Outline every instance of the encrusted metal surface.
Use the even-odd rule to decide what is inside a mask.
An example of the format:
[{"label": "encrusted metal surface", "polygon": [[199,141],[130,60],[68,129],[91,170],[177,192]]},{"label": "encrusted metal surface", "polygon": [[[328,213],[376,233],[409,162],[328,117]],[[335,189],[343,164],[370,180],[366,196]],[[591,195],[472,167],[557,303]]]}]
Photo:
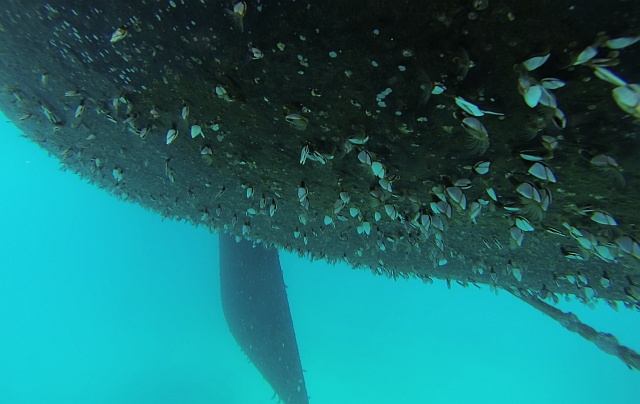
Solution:
[{"label": "encrusted metal surface", "polygon": [[[601,299],[634,307],[640,297],[639,261],[615,245],[621,236],[638,237],[638,123],[620,109],[610,94],[614,86],[595,77],[591,66],[573,65],[583,49],[593,44],[602,30],[612,38],[636,35],[640,10],[633,2],[607,2],[607,14],[601,13],[597,2],[576,6],[564,1],[517,2],[492,0],[486,9],[465,1],[402,2],[378,1],[342,2],[325,1],[248,3],[241,33],[228,10],[232,3],[189,0],[180,1],[40,2],[7,0],[0,15],[0,108],[32,140],[61,161],[63,167],[120,198],[141,205],[172,219],[183,219],[216,231],[225,231],[330,262],[342,261],[392,277],[440,278],[466,286],[476,283],[538,295],[551,301],[570,294],[591,305]],[[551,53],[548,63],[528,74],[537,80],[554,76],[567,84],[553,92],[568,121],[565,129],[557,129],[545,107],[530,108],[518,91],[519,73],[513,67],[531,57]],[[446,195],[444,201],[452,206],[451,218],[435,213],[429,205],[459,179],[470,179],[472,187],[463,191],[469,204],[481,198],[484,206],[475,221]],[[489,134],[488,146],[472,137],[460,123],[465,116],[459,97],[485,110],[505,114],[478,117]],[[620,50],[619,65],[610,68],[630,83],[640,82],[638,67],[639,43]],[[542,151],[558,182],[550,183],[531,176],[521,151]],[[554,197],[546,213],[519,195],[516,186],[528,180]],[[591,234],[613,259],[603,260],[570,235],[564,223]],[[383,190],[371,167],[356,157],[364,149],[384,167],[393,191]],[[526,217],[535,228],[518,247],[509,232],[518,216]],[[410,223],[419,214],[443,218],[444,232]],[[591,210],[610,213],[619,226],[605,226],[590,220]],[[590,159],[601,154],[615,158],[621,169],[590,164]],[[541,135],[556,137],[559,147],[550,153],[542,147]],[[488,175],[474,173],[472,167],[483,160],[492,162]],[[342,191],[350,195],[342,210],[334,209]],[[204,137],[190,138],[191,125],[201,126]],[[300,152],[307,145],[311,157],[300,165]],[[384,210],[388,204],[401,216],[393,220]],[[491,201],[485,189],[494,188],[499,202]],[[435,85],[447,86],[443,94],[430,94]],[[369,139],[363,144],[348,144],[348,138]],[[167,133],[175,129],[178,136],[167,145]],[[300,199],[298,188],[307,188],[307,197]],[[548,227],[562,231],[563,236],[547,232]],[[138,134],[145,128],[151,128],[143,140]],[[363,231],[363,222],[369,222],[370,235]],[[600,48],[603,58],[611,50]]]}]

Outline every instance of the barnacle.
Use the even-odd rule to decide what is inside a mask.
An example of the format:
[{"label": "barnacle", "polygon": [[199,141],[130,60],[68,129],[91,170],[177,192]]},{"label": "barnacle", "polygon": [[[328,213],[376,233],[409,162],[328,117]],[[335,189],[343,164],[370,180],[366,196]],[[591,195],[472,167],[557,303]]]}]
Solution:
[{"label": "barnacle", "polygon": [[484,126],[476,118],[468,117],[463,120],[462,125],[468,133],[467,138],[467,146],[472,152],[472,153],[481,155],[485,153],[490,144],[488,132]]},{"label": "barnacle", "polygon": [[561,124],[557,121],[556,110],[555,108],[539,105],[536,111],[539,117],[542,121],[540,124],[544,130],[551,133],[556,132],[561,128]]},{"label": "barnacle", "polygon": [[481,155],[485,153],[489,146],[489,138],[488,134],[478,131],[469,131],[467,138],[467,147],[475,154]]},{"label": "barnacle", "polygon": [[244,25],[243,20],[246,13],[247,7],[246,3],[244,1],[240,1],[235,3],[232,10],[227,9],[226,11],[227,15],[231,20],[235,27],[242,32],[244,31]]},{"label": "barnacle", "polygon": [[288,114],[285,118],[291,125],[295,129],[300,131],[304,131],[307,127],[309,122],[308,119],[298,114],[293,113],[295,114]]},{"label": "barnacle", "polygon": [[468,73],[470,68],[474,66],[474,63],[471,61],[467,52],[464,48],[460,47],[459,50],[459,55],[453,58],[453,62],[457,65],[457,74],[456,80],[459,82],[463,81],[466,77]]},{"label": "barnacle", "polygon": [[521,204],[522,204],[521,213],[532,221],[535,222],[542,222],[545,217],[545,212],[541,204],[534,200],[530,199],[524,198],[520,198]]},{"label": "barnacle", "polygon": [[537,136],[542,133],[548,127],[547,121],[544,116],[537,115],[531,114],[529,121],[525,125],[523,133],[524,137],[527,141],[532,140]]}]

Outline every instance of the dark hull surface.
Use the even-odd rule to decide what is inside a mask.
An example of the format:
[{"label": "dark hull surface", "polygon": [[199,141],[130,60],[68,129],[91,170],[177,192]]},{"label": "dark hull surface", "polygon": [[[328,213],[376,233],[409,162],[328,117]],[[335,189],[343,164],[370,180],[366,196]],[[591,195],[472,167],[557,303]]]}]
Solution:
[{"label": "dark hull surface", "polygon": [[220,274],[221,296],[223,311],[231,332],[243,351],[272,387],[279,398],[286,404],[307,404],[308,400],[297,343],[278,255],[276,249],[266,249],[260,245],[254,248],[251,242],[244,240],[237,243],[228,235],[220,234]]},{"label": "dark hull surface", "polygon": [[[569,67],[577,54],[596,41],[601,30],[614,38],[638,31],[638,3],[594,1],[576,7],[569,1],[490,1],[487,9],[472,1],[326,1],[249,3],[241,32],[229,16],[230,2],[174,1],[43,2],[6,0],[0,13],[0,108],[28,137],[61,161],[63,167],[122,199],[139,204],[169,218],[185,220],[328,262],[340,261],[390,277],[417,277],[429,283],[434,277],[464,286],[484,284],[553,301],[571,295],[586,303],[623,302],[634,309],[640,297],[640,261],[615,244],[621,236],[638,237],[640,191],[637,126],[611,99],[612,85],[594,77],[592,68],[584,65]],[[533,78],[557,77],[568,84],[553,92],[568,121],[566,129],[554,129],[543,109],[531,110],[518,91],[518,74],[513,68],[533,55],[551,53],[548,63],[529,74]],[[470,179],[472,187],[463,191],[469,204],[478,199],[488,203],[474,222],[467,211],[453,204],[451,219],[442,214],[443,230],[415,225],[419,215],[436,217],[431,204],[450,197],[442,192],[460,179]],[[520,151],[542,150],[541,135],[557,137],[560,146],[545,161],[557,176],[557,183],[542,181],[527,173],[530,164],[519,157]],[[489,111],[505,113],[503,118],[489,114],[479,118],[489,131],[489,145],[469,135],[460,124],[464,114],[453,98],[459,96]],[[610,68],[630,83],[638,82],[638,43],[620,51],[619,64]],[[528,180],[554,197],[546,213],[517,193],[517,186]],[[378,178],[356,156],[365,149],[393,175],[393,192],[383,191]],[[518,216],[528,217],[534,229],[518,248],[509,232]],[[562,224],[566,223],[592,234],[601,250],[585,248]],[[589,209],[610,213],[619,226],[604,226],[591,220]],[[620,168],[594,166],[589,160],[600,153],[616,158]],[[301,150],[306,146],[326,159],[326,164],[310,160],[300,165]],[[448,89],[425,102],[425,87],[441,81]],[[483,176],[471,169],[480,161],[491,161],[491,171]],[[252,61],[248,43],[264,52],[264,57]],[[370,139],[363,145],[344,146],[352,136]],[[201,127],[205,137],[190,137],[193,124]],[[122,40],[110,41],[119,28],[128,32]],[[170,145],[165,139],[172,128],[179,133]],[[486,188],[495,190],[499,202],[491,202]],[[340,203],[341,192],[349,192],[348,202]],[[603,248],[615,259],[601,260]],[[147,127],[151,130],[143,140],[138,134]],[[600,47],[599,58],[610,50]]]}]

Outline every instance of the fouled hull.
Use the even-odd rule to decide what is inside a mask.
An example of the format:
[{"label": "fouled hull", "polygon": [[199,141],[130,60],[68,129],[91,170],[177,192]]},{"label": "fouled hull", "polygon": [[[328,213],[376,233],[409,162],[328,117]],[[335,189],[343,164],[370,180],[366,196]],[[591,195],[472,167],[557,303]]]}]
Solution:
[{"label": "fouled hull", "polygon": [[[568,17],[569,2],[491,2],[487,9],[475,9],[470,1],[396,3],[387,1],[286,3],[270,2],[248,3],[242,15],[242,31],[228,18],[232,3],[191,1],[34,2],[6,0],[0,13],[0,108],[32,140],[61,161],[63,167],[124,200],[136,203],[163,215],[330,262],[341,261],[391,277],[439,278],[464,286],[485,284],[553,302],[568,294],[590,304],[602,300],[635,308],[640,296],[640,267],[634,251],[639,213],[637,129],[611,99],[611,84],[595,78],[588,63],[572,65],[566,47],[579,54],[601,32],[621,36],[617,15],[634,15],[634,2],[605,3],[611,16],[599,14],[598,6],[577,7]],[[560,114],[531,109],[518,91],[518,73],[512,69],[537,53],[552,54],[548,62],[527,74],[528,85],[551,74],[569,84],[553,91],[567,128],[552,126]],[[520,157],[526,150],[543,149],[541,133],[558,140],[544,157],[556,183],[529,174],[532,163]],[[489,136],[480,151],[465,146],[464,117],[478,114]],[[589,164],[600,154],[615,157],[619,167]],[[634,54],[621,49],[619,66],[635,66]],[[614,227],[589,219],[605,213],[616,218]],[[572,117],[591,113],[590,125],[573,125]],[[639,81],[638,71],[619,69],[628,82]],[[482,160],[492,162],[488,173],[473,171]],[[424,89],[438,89],[424,106]],[[369,161],[362,164],[357,155],[366,149]],[[584,23],[597,16],[601,26]],[[527,187],[528,197],[517,191]],[[533,136],[522,135],[533,127]]]}]

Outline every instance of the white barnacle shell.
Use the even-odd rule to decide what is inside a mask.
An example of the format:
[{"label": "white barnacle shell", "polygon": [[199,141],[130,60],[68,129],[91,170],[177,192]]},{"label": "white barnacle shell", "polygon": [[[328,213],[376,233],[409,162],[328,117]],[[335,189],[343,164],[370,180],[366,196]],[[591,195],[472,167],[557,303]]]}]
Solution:
[{"label": "white barnacle shell", "polygon": [[615,240],[615,242],[622,251],[628,254],[632,255],[640,260],[640,244],[636,240],[629,236],[625,235],[626,236],[622,236]]},{"label": "white barnacle shell", "polygon": [[540,179],[554,183],[557,182],[555,175],[551,169],[545,164],[541,162],[536,162],[529,168],[528,172],[535,177]]},{"label": "white barnacle shell", "polygon": [[528,182],[526,182],[519,185],[516,190],[519,194],[528,199],[533,200],[537,202],[541,202],[541,195],[539,190],[532,184]]},{"label": "white barnacle shell", "polygon": [[358,145],[364,145],[369,139],[369,137],[365,135],[364,137],[360,136],[357,136],[353,135],[348,138],[348,141],[353,144]]},{"label": "white barnacle shell", "polygon": [[520,269],[515,267],[513,268],[512,269],[512,273],[514,277],[519,281],[517,282],[522,282],[522,274]]},{"label": "white barnacle shell", "polygon": [[549,58],[551,54],[547,54],[545,55],[541,55],[532,57],[528,59],[522,63],[523,67],[528,71],[532,71],[538,68],[544,64]]},{"label": "white barnacle shell", "polygon": [[628,85],[626,81],[618,76],[610,70],[600,66],[594,66],[594,75],[604,81],[608,82],[617,86],[623,86]]},{"label": "white barnacle shell", "polygon": [[375,175],[380,178],[384,178],[386,173],[386,169],[384,165],[381,163],[376,161],[371,163],[371,167],[374,174]]},{"label": "white barnacle shell", "polygon": [[467,117],[462,120],[462,126],[469,132],[477,132],[488,136],[488,132],[484,125],[477,119],[472,117]]},{"label": "white barnacle shell", "polygon": [[440,231],[444,231],[444,223],[440,217],[438,216],[432,216],[431,218],[431,222],[432,226],[440,230]]},{"label": "white barnacle shell", "polygon": [[605,45],[611,49],[622,49],[636,43],[636,42],[640,41],[640,35],[634,35],[636,36],[622,37],[618,38],[610,39],[605,42]]},{"label": "white barnacle shell", "polygon": [[573,65],[578,65],[583,64],[594,58],[597,54],[598,53],[597,46],[595,45],[590,45],[581,52],[577,57]]},{"label": "white barnacle shell", "polygon": [[606,166],[619,167],[619,165],[615,159],[609,156],[602,154],[601,154],[594,157],[590,160],[590,163],[597,166],[606,167]]},{"label": "white barnacle shell", "polygon": [[305,199],[300,202],[302,207],[306,210],[308,211],[310,207],[309,201],[308,198],[303,198]]},{"label": "white barnacle shell", "polygon": [[581,231],[586,235],[578,237],[575,238],[582,247],[588,250],[590,250],[594,247],[594,243],[592,242],[591,237],[592,235],[584,230]]},{"label": "white barnacle shell", "polygon": [[432,212],[436,214],[440,214],[441,212],[438,207],[437,204],[437,202],[432,201],[429,205]]},{"label": "white barnacle shell", "polygon": [[[317,151],[314,151],[310,154],[309,154],[308,158],[313,161],[316,161],[324,165],[328,161],[326,156]],[[333,156],[332,156],[327,157],[332,160]]]},{"label": "white barnacle shell", "polygon": [[497,195],[494,189],[492,188],[487,188],[486,191],[487,193],[493,201],[497,202]]},{"label": "white barnacle shell", "polygon": [[217,85],[215,88],[215,90],[216,94],[220,97],[227,95],[227,92],[225,88],[221,85]]},{"label": "white barnacle shell", "polygon": [[579,272],[578,271],[577,276],[579,281],[586,285],[590,284],[589,283],[587,277],[583,274]]},{"label": "white barnacle shell", "polygon": [[81,103],[76,107],[75,114],[74,113],[75,118],[78,118],[83,114],[84,110],[85,109],[83,100],[81,100]]},{"label": "white barnacle shell", "polygon": [[248,222],[244,224],[243,223],[242,231],[242,235],[248,235],[251,231],[251,227],[249,223]]},{"label": "white barnacle shell", "polygon": [[351,196],[349,192],[345,191],[341,192],[340,193],[340,199],[345,203],[343,204],[348,204],[350,200]]},{"label": "white barnacle shell", "polygon": [[204,137],[204,135],[201,126],[197,125],[192,125],[190,129],[190,134],[192,138],[196,138],[198,136],[202,136],[203,139]]},{"label": "white barnacle shell", "polygon": [[486,161],[482,161],[477,163],[473,166],[474,171],[479,174],[482,175],[487,174],[489,171],[491,163]]},{"label": "white barnacle shell", "polygon": [[384,207],[387,214],[392,220],[395,220],[398,216],[398,214],[395,207],[394,206],[390,204],[386,204]]},{"label": "white barnacle shell", "polygon": [[542,87],[538,85],[534,85],[529,87],[525,90],[523,95],[526,103],[531,109],[537,106],[542,96]]},{"label": "white barnacle shell", "polygon": [[449,218],[453,217],[452,216],[452,208],[450,204],[448,202],[444,201],[440,201],[435,204],[435,209],[436,207],[435,213],[443,213]]},{"label": "white barnacle shell", "polygon": [[431,225],[432,220],[430,215],[426,214],[422,214],[420,217],[420,225],[425,232],[428,232]]},{"label": "white barnacle shell", "polygon": [[507,265],[507,271],[513,275],[518,281],[518,282],[522,282],[522,270],[517,267],[510,261]]},{"label": "white barnacle shell", "polygon": [[613,98],[621,109],[632,116],[640,118],[640,84],[628,84],[630,85],[620,86],[612,90]]},{"label": "white barnacle shell", "polygon": [[640,101],[640,85],[636,84],[632,84],[628,85],[620,86],[614,89],[613,92],[614,97],[619,104],[629,107],[636,107]]},{"label": "white barnacle shell", "polygon": [[151,129],[151,127],[152,126],[148,125],[139,130],[138,133],[139,137],[142,139],[146,138],[146,136],[150,133]]},{"label": "white barnacle shell", "polygon": [[469,114],[473,116],[484,116],[486,111],[482,111],[479,107],[474,104],[467,101],[464,98],[460,97],[455,97],[455,101],[458,106],[463,110]]},{"label": "white barnacle shell", "polygon": [[387,177],[383,178],[382,177],[379,181],[379,185],[385,190],[389,192],[392,192],[392,180],[391,180]]},{"label": "white barnacle shell", "polygon": [[557,138],[553,137],[554,136],[543,135],[541,139],[542,143],[543,146],[548,150],[555,150],[558,146],[558,142]]},{"label": "white barnacle shell", "polygon": [[525,74],[526,75],[521,75],[518,79],[518,88],[521,94],[525,95],[524,94],[531,86],[535,84],[535,82],[529,76]]},{"label": "white barnacle shell", "polygon": [[473,222],[475,223],[476,218],[480,215],[482,209],[482,205],[479,202],[475,201],[471,203],[470,208],[470,216]]},{"label": "white barnacle shell", "polygon": [[117,167],[112,170],[112,175],[117,182],[118,182],[122,181],[123,177],[123,170]]},{"label": "white barnacle shell", "polygon": [[277,210],[277,205],[274,199],[273,198],[269,207],[269,214],[272,218],[273,217]]},{"label": "white barnacle shell", "polygon": [[579,237],[583,237],[583,235],[581,231],[575,227],[571,225],[567,222],[563,222],[563,227],[570,231],[569,232],[572,237],[576,239]]},{"label": "white barnacle shell", "polygon": [[516,226],[523,231],[528,232],[534,231],[535,230],[533,226],[531,224],[528,219],[527,219],[523,217],[520,216],[516,217],[515,222]]},{"label": "white barnacle shell", "polygon": [[590,300],[594,298],[595,296],[595,290],[592,288],[587,286],[583,289],[587,300]]},{"label": "white barnacle shell", "polygon": [[457,187],[453,186],[455,187],[449,187],[445,189],[447,193],[451,199],[453,201],[460,206],[463,210],[466,209],[466,198],[461,188]]},{"label": "white barnacle shell", "polygon": [[437,95],[441,94],[445,91],[447,87],[444,84],[440,83],[435,83],[435,84],[431,92],[431,94]]},{"label": "white barnacle shell", "polygon": [[462,178],[462,179],[457,180],[454,185],[454,186],[458,187],[462,189],[467,189],[471,188],[472,184],[471,180],[470,180],[466,178]]},{"label": "white barnacle shell", "polygon": [[166,144],[168,145],[170,144],[177,138],[178,132],[177,130],[172,128],[173,129],[169,129],[166,135]]},{"label": "white barnacle shell", "polygon": [[546,88],[541,86],[536,86],[540,89],[541,93],[538,102],[542,105],[547,106],[551,108],[557,108],[557,101],[555,96]]},{"label": "white barnacle shell", "polygon": [[300,164],[304,165],[309,157],[310,156],[309,147],[310,146],[306,145],[302,147],[300,159]]},{"label": "white barnacle shell", "polygon": [[125,38],[128,34],[128,30],[126,26],[122,26],[118,28],[112,33],[111,39],[110,37],[110,42],[113,43],[117,42]]},{"label": "white barnacle shell", "polygon": [[555,109],[554,107],[554,117],[553,121],[555,125],[562,129],[566,128],[567,123],[566,116],[562,110],[556,107]]},{"label": "white barnacle shell", "polygon": [[301,185],[298,189],[297,193],[300,203],[304,203],[302,202],[307,199],[308,194],[308,190],[306,187],[302,186]]},{"label": "white barnacle shell", "polygon": [[633,238],[629,236],[624,235],[616,239],[615,242],[621,250],[628,254],[632,254],[633,249],[633,245],[635,242]]},{"label": "white barnacle shell", "polygon": [[510,231],[511,238],[515,241],[518,246],[522,246],[522,245],[525,235],[525,234],[523,230],[517,227],[512,227],[511,226]]},{"label": "white barnacle shell", "polygon": [[541,198],[540,202],[541,206],[544,211],[548,211],[549,208],[552,201],[552,196],[550,190],[546,189],[540,189],[539,191]]},{"label": "white barnacle shell", "polygon": [[552,90],[560,88],[565,86],[565,82],[556,78],[543,78],[541,81],[541,85],[545,88],[549,90]]},{"label": "white barnacle shell", "polygon": [[601,224],[611,226],[617,226],[618,224],[616,220],[609,214],[605,212],[601,211],[594,211],[591,216],[590,219],[595,222]]},{"label": "white barnacle shell", "polygon": [[358,158],[361,163],[372,166],[373,161],[372,163],[372,158],[370,154],[370,153],[365,150],[363,150],[358,154]]},{"label": "white barnacle shell", "polygon": [[596,255],[604,261],[609,262],[613,262],[616,260],[611,250],[608,246],[602,245],[597,245],[594,252]]},{"label": "white barnacle shell", "polygon": [[285,115],[285,119],[290,123],[293,128],[297,130],[304,131],[307,127],[309,122],[308,119],[299,114],[295,113]]}]

